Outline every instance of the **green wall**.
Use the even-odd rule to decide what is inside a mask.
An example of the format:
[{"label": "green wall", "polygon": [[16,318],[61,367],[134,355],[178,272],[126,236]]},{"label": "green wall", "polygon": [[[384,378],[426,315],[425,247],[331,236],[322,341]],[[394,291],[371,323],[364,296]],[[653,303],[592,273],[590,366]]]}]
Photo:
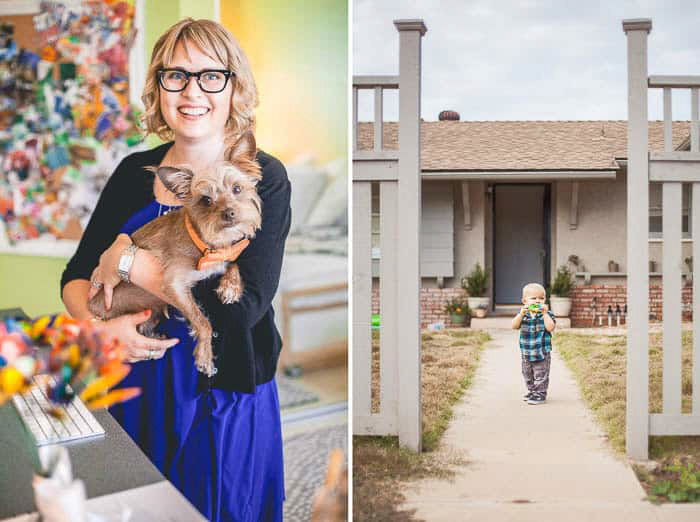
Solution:
[{"label": "green wall", "polygon": [[60,278],[67,261],[65,258],[47,257],[7,254],[0,254],[0,309],[20,307],[30,316],[59,312],[64,310],[60,297]]},{"label": "green wall", "polygon": [[145,33],[145,65],[149,64],[153,47],[158,39],[168,28],[181,19],[189,16],[196,19],[205,18],[213,18],[215,14],[215,3],[220,0],[184,0],[176,1],[154,0],[146,0],[145,21],[146,28]]}]

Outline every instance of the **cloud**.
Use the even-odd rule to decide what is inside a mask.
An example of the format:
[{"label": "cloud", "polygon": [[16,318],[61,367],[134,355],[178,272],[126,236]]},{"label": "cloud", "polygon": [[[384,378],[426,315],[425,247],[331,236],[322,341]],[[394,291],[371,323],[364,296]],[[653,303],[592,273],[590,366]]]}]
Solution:
[{"label": "cloud", "polygon": [[[358,0],[353,3],[353,74],[398,74],[398,34],[392,22],[401,18],[422,18],[429,29],[422,42],[422,117],[427,120],[436,120],[441,109],[456,109],[464,120],[625,119],[627,111],[626,39],[620,22],[627,18],[653,18],[653,28],[649,38],[649,74],[700,74],[700,40],[696,24],[700,16],[700,3],[695,0],[639,0],[564,2],[552,0],[440,1]],[[674,116],[688,118],[689,94],[674,95]],[[660,97],[654,92],[650,97],[650,118],[662,119]],[[372,119],[371,98],[360,104],[360,119]],[[385,118],[396,120],[396,110],[385,107]]]}]

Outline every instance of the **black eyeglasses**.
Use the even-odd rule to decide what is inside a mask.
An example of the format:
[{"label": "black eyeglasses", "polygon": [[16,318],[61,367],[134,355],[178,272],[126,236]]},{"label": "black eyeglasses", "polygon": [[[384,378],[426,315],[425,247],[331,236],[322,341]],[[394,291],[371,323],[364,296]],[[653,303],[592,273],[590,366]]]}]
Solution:
[{"label": "black eyeglasses", "polygon": [[224,90],[231,76],[235,77],[235,72],[224,70],[204,70],[197,72],[190,72],[180,69],[162,69],[158,71],[159,83],[163,89],[169,92],[179,92],[184,90],[187,86],[191,77],[195,77],[200,88],[203,92],[212,93],[217,93]]}]

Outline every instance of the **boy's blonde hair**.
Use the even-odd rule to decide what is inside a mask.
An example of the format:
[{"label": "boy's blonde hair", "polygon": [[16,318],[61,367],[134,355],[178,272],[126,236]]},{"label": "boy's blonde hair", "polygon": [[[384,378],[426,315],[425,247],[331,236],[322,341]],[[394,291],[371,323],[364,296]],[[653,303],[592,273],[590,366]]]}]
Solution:
[{"label": "boy's blonde hair", "polygon": [[227,143],[236,141],[247,132],[253,133],[255,122],[254,110],[258,103],[257,88],[247,59],[238,43],[229,31],[220,24],[211,20],[186,18],[169,28],[158,40],[154,47],[146,78],[142,99],[145,109],[143,116],[143,123],[148,133],[154,133],[166,142],[174,138],[160,111],[158,70],[167,67],[171,64],[177,43],[183,43],[186,53],[188,44],[194,45],[209,57],[222,63],[226,69],[233,72],[236,76],[229,79],[234,85],[231,101],[230,113],[225,130]]},{"label": "boy's blonde hair", "polygon": [[526,293],[536,291],[546,296],[546,291],[544,287],[540,284],[538,283],[529,283],[524,286],[522,290],[522,294],[523,298],[525,297]]}]

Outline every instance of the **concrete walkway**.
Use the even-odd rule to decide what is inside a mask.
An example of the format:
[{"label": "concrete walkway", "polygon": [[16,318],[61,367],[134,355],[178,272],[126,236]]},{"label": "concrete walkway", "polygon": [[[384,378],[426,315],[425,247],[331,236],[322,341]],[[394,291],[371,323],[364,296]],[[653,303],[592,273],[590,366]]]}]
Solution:
[{"label": "concrete walkway", "polygon": [[553,355],[548,400],[544,405],[532,406],[522,401],[523,388],[516,330],[491,330],[493,340],[484,352],[472,386],[455,408],[455,415],[443,439],[441,451],[451,448],[462,452],[467,462],[451,480],[429,479],[411,483],[404,492],[407,499],[403,509],[416,510],[415,518],[428,521],[529,522],[574,522],[583,521],[606,522],[700,522],[700,504],[655,506],[643,500],[645,493],[624,458],[615,456],[581,399],[573,377],[555,351]]}]

